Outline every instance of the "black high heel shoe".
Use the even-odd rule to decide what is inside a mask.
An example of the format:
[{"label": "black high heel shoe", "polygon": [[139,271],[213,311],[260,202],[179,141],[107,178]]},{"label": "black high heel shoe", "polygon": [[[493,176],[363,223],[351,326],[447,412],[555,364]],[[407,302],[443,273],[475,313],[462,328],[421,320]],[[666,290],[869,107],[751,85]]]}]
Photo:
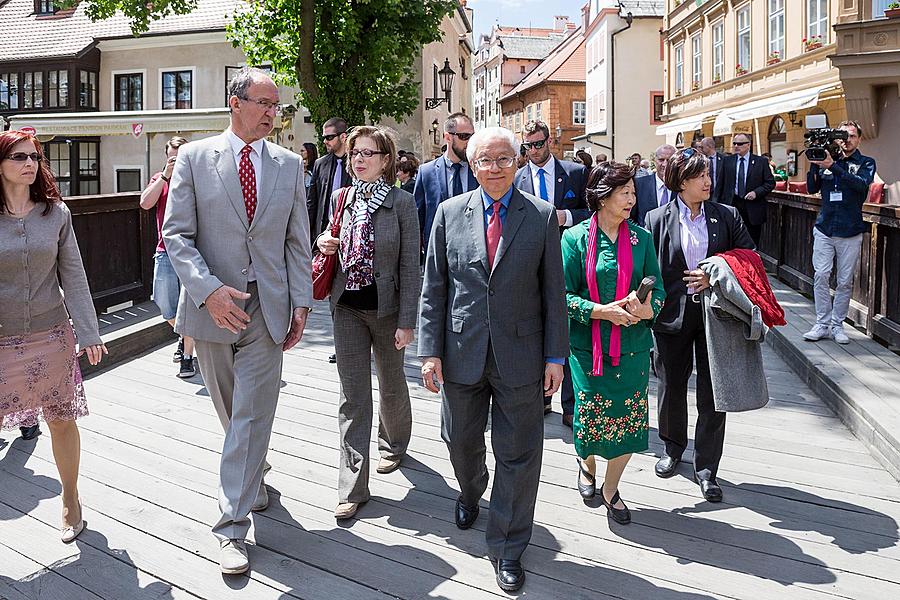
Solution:
[{"label": "black high heel shoe", "polygon": [[608,503],[601,488],[601,500],[608,510],[608,515],[619,524],[629,524],[631,521],[631,514],[629,508],[623,504],[624,508],[619,510],[613,506],[622,499],[617,489],[613,497]]},{"label": "black high heel shoe", "polygon": [[[581,460],[576,458],[579,470],[579,474],[577,480],[577,487],[582,498],[586,499],[590,499],[594,497],[596,490],[595,476],[591,474],[586,470],[585,470]],[[586,478],[590,480],[590,484],[584,484],[581,477],[582,475]]]}]

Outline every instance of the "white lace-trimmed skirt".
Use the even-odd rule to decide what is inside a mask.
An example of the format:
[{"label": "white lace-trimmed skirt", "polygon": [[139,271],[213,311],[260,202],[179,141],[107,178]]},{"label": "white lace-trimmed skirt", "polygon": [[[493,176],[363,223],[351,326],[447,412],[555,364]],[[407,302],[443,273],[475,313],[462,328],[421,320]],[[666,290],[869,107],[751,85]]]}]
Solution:
[{"label": "white lace-trimmed skirt", "polygon": [[86,398],[84,393],[81,374],[75,354],[76,344],[74,332],[70,323],[66,321],[48,330],[24,335],[0,336],[0,429],[13,429],[37,424],[39,420],[50,421],[73,420],[88,414]]}]

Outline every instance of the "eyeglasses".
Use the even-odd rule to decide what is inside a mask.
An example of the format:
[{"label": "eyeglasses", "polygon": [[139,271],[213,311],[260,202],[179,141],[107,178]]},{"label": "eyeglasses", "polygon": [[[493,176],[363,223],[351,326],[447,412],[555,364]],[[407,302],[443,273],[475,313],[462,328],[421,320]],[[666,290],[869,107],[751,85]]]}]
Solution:
[{"label": "eyeglasses", "polygon": [[474,163],[479,169],[488,170],[492,168],[496,164],[497,168],[503,169],[511,167],[515,163],[515,159],[512,157],[500,157],[495,159],[487,158],[480,158],[475,160]]},{"label": "eyeglasses", "polygon": [[261,107],[265,110],[274,110],[276,115],[280,115],[283,109],[282,105],[276,102],[271,102],[267,100],[256,99],[246,98],[241,98],[241,100],[254,103]]},{"label": "eyeglasses", "polygon": [[449,133],[457,138],[462,141],[466,141],[470,139],[474,134],[475,133],[467,133],[447,132]]},{"label": "eyeglasses", "polygon": [[363,149],[359,150],[355,149],[349,152],[350,158],[356,158],[357,156],[361,156],[367,159],[371,158],[376,155],[381,155],[388,154],[385,152],[377,151],[373,151],[369,149]]},{"label": "eyeglasses", "polygon": [[734,146],[741,146],[746,145],[750,143],[749,141],[737,142],[739,141],[733,141],[732,144]]},{"label": "eyeglasses", "polygon": [[542,149],[547,142],[547,138],[531,142],[526,142],[522,144],[522,147],[528,150],[532,148],[537,149]]},{"label": "eyeglasses", "polygon": [[6,159],[16,162],[25,162],[29,159],[36,163],[40,162],[42,160],[42,156],[36,152],[31,153],[17,152],[18,153],[13,153],[7,156]]},{"label": "eyeglasses", "polygon": [[327,141],[331,141],[346,132],[342,132],[340,133],[326,134],[322,136],[323,139]]}]

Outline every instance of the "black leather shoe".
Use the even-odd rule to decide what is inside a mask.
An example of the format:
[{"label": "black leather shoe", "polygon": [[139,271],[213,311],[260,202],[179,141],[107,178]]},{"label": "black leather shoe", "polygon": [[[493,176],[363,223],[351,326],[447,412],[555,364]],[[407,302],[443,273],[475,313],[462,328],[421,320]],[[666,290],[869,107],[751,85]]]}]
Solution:
[{"label": "black leather shoe", "polygon": [[496,576],[499,587],[506,592],[513,592],[517,591],[523,586],[525,579],[525,572],[519,560],[503,559],[496,560]]},{"label": "black leather shoe", "polygon": [[723,493],[721,488],[718,484],[715,479],[698,479],[696,473],[693,479],[699,484],[701,492],[706,500],[714,503],[723,501]]},{"label": "black leather shoe", "polygon": [[[576,458],[578,466],[579,472],[577,480],[577,484],[579,492],[582,498],[589,499],[594,497],[596,490],[595,476],[588,472],[580,459]],[[590,479],[590,484],[584,484],[582,480],[582,475],[586,478]]]},{"label": "black leather shoe", "polygon": [[609,517],[621,524],[629,524],[631,521],[631,514],[629,509],[623,504],[624,508],[620,509],[614,507],[615,504],[621,500],[618,490],[614,493],[613,498],[609,501],[607,501],[601,488],[601,498],[608,511]]},{"label": "black leather shoe", "polygon": [[552,405],[548,403],[544,405],[544,415],[548,415],[548,414],[552,413]]},{"label": "black leather shoe", "polygon": [[38,424],[27,427],[20,427],[20,432],[23,440],[31,440],[37,437],[41,432]]},{"label": "black leather shoe", "polygon": [[664,454],[655,465],[655,472],[658,477],[665,478],[671,477],[675,474],[677,466],[681,459]]},{"label": "black leather shoe", "polygon": [[479,505],[476,503],[474,507],[468,507],[462,503],[461,496],[457,500],[455,510],[455,522],[458,528],[464,530],[468,529],[473,525],[477,518],[479,513]]},{"label": "black leather shoe", "polygon": [[571,414],[563,414],[561,419],[563,425],[571,429],[573,428],[573,415]]}]

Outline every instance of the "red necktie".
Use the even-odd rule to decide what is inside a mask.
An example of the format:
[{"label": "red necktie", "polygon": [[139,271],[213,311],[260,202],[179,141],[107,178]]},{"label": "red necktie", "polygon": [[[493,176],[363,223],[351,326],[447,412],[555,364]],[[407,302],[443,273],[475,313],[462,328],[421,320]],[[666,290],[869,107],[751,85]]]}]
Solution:
[{"label": "red necktie", "polygon": [[239,175],[248,219],[248,223],[252,223],[256,208],[257,202],[257,192],[255,170],[250,159],[250,153],[252,149],[250,145],[245,145],[241,152],[241,156],[239,164]]},{"label": "red necktie", "polygon": [[486,235],[487,249],[489,264],[493,269],[494,261],[501,237],[502,229],[502,225],[499,212],[502,203],[496,200],[492,205],[493,212],[489,219]]}]

